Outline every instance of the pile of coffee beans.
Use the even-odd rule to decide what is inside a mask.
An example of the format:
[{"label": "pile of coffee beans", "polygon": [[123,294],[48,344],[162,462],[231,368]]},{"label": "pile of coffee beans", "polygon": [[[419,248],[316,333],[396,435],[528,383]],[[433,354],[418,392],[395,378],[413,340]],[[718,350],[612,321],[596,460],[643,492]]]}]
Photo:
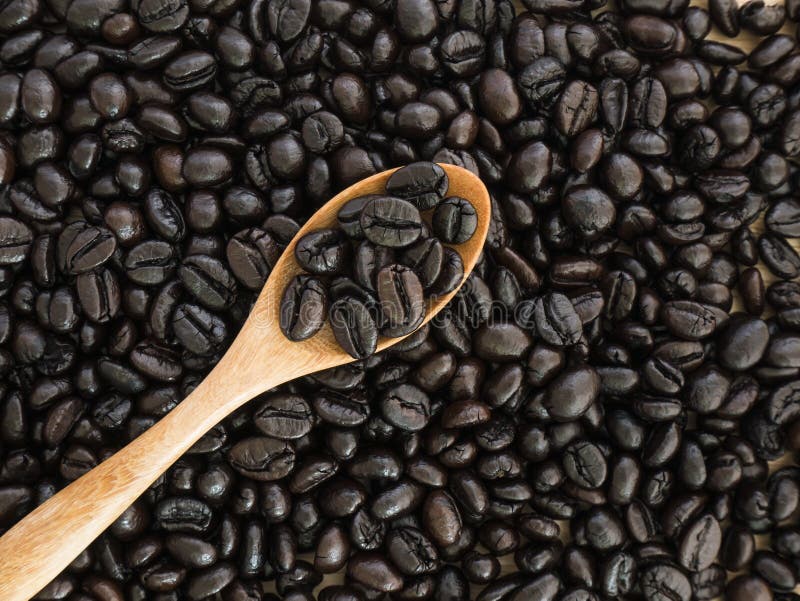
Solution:
[{"label": "pile of coffee beans", "polygon": [[[389,177],[383,194],[372,194],[353,198],[340,209],[337,216],[339,228],[319,229],[302,236],[295,245],[294,256],[305,273],[295,276],[285,289],[280,309],[280,327],[286,337],[294,341],[306,340],[316,334],[329,319],[335,339],[346,352],[356,359],[366,359],[375,353],[379,334],[393,339],[410,334],[421,325],[425,316],[427,299],[452,292],[464,279],[463,261],[457,251],[442,243],[465,243],[476,232],[478,220],[475,208],[467,199],[452,196],[445,198],[450,184],[444,169],[435,163],[420,161],[399,169]],[[432,233],[421,212],[427,210],[432,221]]]},{"label": "pile of coffee beans", "polygon": [[[199,383],[229,346],[280,254],[305,220],[340,189],[378,171],[419,161],[457,164],[479,174],[492,195],[492,218],[483,254],[469,279],[443,313],[385,353],[292,382],[261,396],[211,430],[38,596],[38,600],[344,601],[436,599],[442,601],[593,601],[602,599],[792,601],[800,572],[800,473],[794,463],[800,444],[800,261],[794,245],[800,235],[800,55],[796,31],[800,2],[709,0],[708,9],[675,0],[560,0],[480,0],[5,0],[0,9],[0,532],[156,422]],[[758,40],[752,52],[724,38],[741,33]]]}]

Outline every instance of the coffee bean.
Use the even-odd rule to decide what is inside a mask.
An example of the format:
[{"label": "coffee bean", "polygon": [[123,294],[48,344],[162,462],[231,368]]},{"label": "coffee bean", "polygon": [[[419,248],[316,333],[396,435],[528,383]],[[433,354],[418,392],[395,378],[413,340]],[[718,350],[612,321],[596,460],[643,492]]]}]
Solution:
[{"label": "coffee bean", "polygon": [[558,420],[569,421],[585,413],[596,398],[600,390],[600,379],[595,370],[587,366],[563,370],[548,386],[544,401],[544,405],[551,416]]},{"label": "coffee bean", "polygon": [[215,148],[207,148],[199,147],[188,152],[183,162],[181,173],[188,184],[199,188],[215,186],[229,180],[233,170],[231,159],[225,151]]},{"label": "coffee bean", "polygon": [[507,72],[496,68],[487,70],[482,73],[478,82],[478,103],[483,112],[492,123],[499,125],[506,125],[514,121],[520,114],[522,110],[521,102],[513,79]]},{"label": "coffee bean", "polygon": [[381,329],[382,334],[392,337],[399,337],[410,333],[419,326],[424,316],[425,307],[422,286],[418,277],[410,268],[395,264],[385,267],[378,272],[376,280],[376,287],[384,324]]},{"label": "coffee bean", "polygon": [[381,197],[370,200],[361,211],[360,224],[366,238],[375,244],[395,248],[408,246],[417,240],[422,232],[422,223],[417,209],[409,202],[393,197]]},{"label": "coffee bean", "polygon": [[675,335],[688,340],[700,340],[712,334],[717,326],[717,319],[713,312],[706,306],[692,301],[672,301],[665,304],[662,310],[663,317],[665,324]]},{"label": "coffee bean", "polygon": [[436,207],[433,217],[433,229],[436,236],[446,243],[460,244],[470,239],[477,228],[477,215],[473,206],[468,200],[458,197],[449,197],[444,200]]},{"label": "coffee bean", "polygon": [[584,81],[577,80],[567,83],[555,107],[555,123],[557,128],[563,135],[571,137],[581,133],[596,117],[599,99],[597,90],[590,84]]},{"label": "coffee bean", "polygon": [[228,455],[231,466],[242,474],[259,481],[267,481],[278,480],[291,472],[295,462],[295,455],[294,450],[290,444],[276,439],[265,437],[254,437],[243,440],[229,450]]},{"label": "coffee bean", "polygon": [[327,302],[327,294],[321,282],[313,277],[300,275],[296,277],[286,289],[281,305],[280,322],[281,330],[290,340],[299,341],[309,338],[321,329],[324,324]]},{"label": "coffee bean", "polygon": [[432,238],[419,241],[404,251],[401,256],[401,261],[413,270],[420,280],[421,285],[425,289],[430,289],[439,277],[441,273],[444,261],[444,248],[439,240]]},{"label": "coffee bean", "polygon": [[227,329],[223,320],[199,306],[192,304],[180,304],[175,310],[171,320],[171,327],[178,340],[198,355],[208,356],[217,352],[227,336]]},{"label": "coffee bean", "polygon": [[360,224],[360,216],[365,205],[371,200],[378,197],[378,195],[366,195],[349,200],[339,211],[337,215],[339,225],[348,237],[355,239],[360,239],[365,236]]},{"label": "coffee bean", "polygon": [[[163,283],[175,270],[176,266],[175,255],[175,249],[165,242],[150,240],[145,241],[131,249],[125,257],[124,264],[128,278],[140,285],[155,285]],[[69,248],[72,249],[75,245],[75,241]]]},{"label": "coffee bean", "polygon": [[721,543],[721,532],[719,524],[713,516],[707,515],[688,526],[681,541],[679,552],[679,562],[688,569],[696,572],[709,567],[716,557]]},{"label": "coffee bean", "polygon": [[537,299],[534,311],[534,317],[537,331],[543,340],[555,346],[569,346],[575,344],[580,340],[582,333],[582,323],[569,299],[565,295],[558,293],[551,293]]},{"label": "coffee bean", "polygon": [[0,264],[5,265],[12,265],[20,262],[24,260],[30,248],[33,237],[31,230],[23,223],[11,217],[4,216],[0,218]]},{"label": "coffee bean", "polygon": [[442,168],[434,163],[417,162],[402,168],[391,175],[386,185],[386,192],[393,196],[407,200],[420,210],[426,210],[434,207],[445,197],[449,184],[447,176]]},{"label": "coffee bean", "polygon": [[372,354],[376,348],[378,331],[375,321],[368,307],[361,301],[353,297],[344,297],[331,304],[329,316],[334,334],[338,343],[352,356],[358,358],[363,358]]},{"label": "coffee bean", "polygon": [[102,265],[109,259],[116,249],[116,240],[112,233],[104,228],[98,227],[88,227],[77,233],[65,250],[64,258],[66,268],[70,273],[77,274],[84,273]]},{"label": "coffee bean", "polygon": [[610,198],[599,189],[585,186],[572,187],[564,199],[564,215],[567,222],[575,228],[586,240],[594,240],[603,234],[613,223],[616,217],[616,209]]},{"label": "coffee bean", "polygon": [[236,301],[236,283],[232,275],[218,259],[205,255],[196,254],[185,258],[178,270],[178,276],[185,289],[202,304],[213,310],[219,310],[230,306]]},{"label": "coffee bean", "polygon": [[371,589],[387,592],[397,591],[403,588],[403,578],[393,566],[377,553],[361,552],[350,558],[348,562],[348,576],[355,581]]},{"label": "coffee bean", "polygon": [[93,321],[99,323],[106,323],[116,316],[120,308],[121,296],[118,281],[113,272],[107,269],[90,272],[79,275],[76,279],[77,294],[84,312]]},{"label": "coffee bean", "polygon": [[324,275],[341,273],[348,258],[348,248],[343,236],[337,230],[318,230],[300,238],[295,248],[295,257],[302,268],[316,275]]},{"label": "coffee bean", "polygon": [[211,54],[198,50],[191,50],[178,55],[164,67],[164,81],[168,86],[176,91],[185,91],[198,89],[206,84],[214,78],[217,68],[216,60]]}]

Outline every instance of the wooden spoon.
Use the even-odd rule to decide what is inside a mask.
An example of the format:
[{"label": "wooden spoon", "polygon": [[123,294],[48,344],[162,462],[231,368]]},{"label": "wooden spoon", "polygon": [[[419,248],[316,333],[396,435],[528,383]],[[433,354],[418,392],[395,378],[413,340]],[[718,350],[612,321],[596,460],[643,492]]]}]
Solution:
[{"label": "wooden spoon", "polygon": [[[394,170],[388,170],[360,181],[337,195],[312,216],[289,244],[277,263],[240,332],[217,365],[191,394],[156,424],[124,448],[35,509],[0,538],[0,598],[4,601],[26,601],[52,580],[205,433],[232,412],[257,395],[295,378],[354,361],[337,344],[328,324],[313,337],[303,342],[291,342],[284,337],[278,326],[279,307],[286,284],[301,271],[294,257],[294,247],[300,237],[311,230],[336,226],[336,216],[341,206],[354,197],[383,191],[387,179]],[[473,202],[478,216],[478,229],[468,242],[453,247],[462,256],[466,277],[476,264],[488,232],[491,210],[487,189],[475,175],[459,166],[442,165],[449,178],[448,196],[461,196]],[[456,294],[457,290],[429,302],[424,322],[429,321]],[[403,338],[379,339],[378,350],[384,350]]]}]

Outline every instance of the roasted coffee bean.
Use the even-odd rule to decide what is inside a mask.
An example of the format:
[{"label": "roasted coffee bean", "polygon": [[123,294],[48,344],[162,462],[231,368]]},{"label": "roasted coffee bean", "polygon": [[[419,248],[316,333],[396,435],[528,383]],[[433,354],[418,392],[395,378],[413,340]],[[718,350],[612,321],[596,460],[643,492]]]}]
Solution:
[{"label": "roasted coffee bean", "polygon": [[276,262],[280,252],[277,241],[268,233],[258,228],[252,228],[239,232],[229,240],[226,249],[226,256],[231,270],[238,280],[248,288],[252,290],[260,290]]},{"label": "roasted coffee bean", "polygon": [[569,346],[577,343],[582,335],[582,323],[572,303],[565,295],[558,293],[551,293],[537,299],[534,311],[534,316],[537,332],[544,341],[555,346]]},{"label": "roasted coffee bean", "polygon": [[721,530],[718,522],[713,516],[707,515],[687,526],[680,544],[679,555],[679,562],[686,568],[695,572],[703,570],[711,565],[716,558],[721,544]]},{"label": "roasted coffee bean", "polygon": [[377,344],[378,329],[374,318],[369,308],[360,300],[354,297],[344,297],[332,303],[329,312],[329,317],[334,335],[337,341],[347,353],[356,358],[366,358],[374,352]]},{"label": "roasted coffee bean", "polygon": [[444,260],[444,248],[440,241],[434,238],[422,239],[401,253],[401,261],[412,269],[419,279],[421,284],[424,289],[430,289],[436,281],[441,273]]},{"label": "roasted coffee bean", "polygon": [[555,107],[555,124],[559,132],[566,136],[571,137],[581,133],[596,117],[599,99],[597,90],[588,82],[578,80],[567,83]]},{"label": "roasted coffee bean", "polygon": [[228,457],[232,467],[242,474],[259,481],[265,481],[278,480],[292,471],[295,461],[295,453],[290,443],[266,437],[254,437],[243,440],[229,450]]},{"label": "roasted coffee bean", "polygon": [[389,195],[404,199],[411,203],[421,211],[435,207],[446,195],[449,185],[448,179],[443,169],[434,163],[417,162],[402,168],[390,176],[386,186],[386,191]]},{"label": "roasted coffee bean", "polygon": [[316,275],[325,275],[342,273],[345,264],[349,259],[349,249],[341,233],[336,230],[318,230],[301,237],[295,248],[295,257],[302,268]]},{"label": "roasted coffee bean", "polygon": [[790,279],[796,277],[800,272],[800,256],[782,237],[769,234],[763,234],[758,241],[759,253],[762,259],[771,271],[780,277],[786,279]]},{"label": "roasted coffee bean", "polygon": [[434,233],[443,241],[447,243],[458,244],[465,242],[471,238],[477,227],[477,216],[474,208],[468,200],[458,197],[448,197],[436,207],[433,218],[433,225]]},{"label": "roasted coffee bean", "polygon": [[230,156],[221,149],[209,147],[197,147],[188,152],[183,160],[181,174],[189,185],[199,188],[214,186],[230,180],[233,168]]},{"label": "roasted coffee bean", "polygon": [[418,327],[423,319],[425,310],[422,286],[418,277],[410,268],[399,265],[389,265],[378,272],[376,280],[376,287],[384,324],[381,328],[381,334],[392,337],[399,337],[410,333]]},{"label": "roasted coffee bean", "polygon": [[116,240],[112,233],[103,227],[88,227],[77,233],[64,250],[64,263],[67,270],[73,274],[85,273],[102,265],[109,259],[116,249]]},{"label": "roasted coffee bean", "polygon": [[281,330],[290,340],[299,341],[309,338],[322,328],[327,311],[327,293],[320,281],[312,277],[300,275],[295,277],[286,289],[281,305],[280,322]]},{"label": "roasted coffee bean", "polygon": [[220,310],[230,306],[235,302],[237,287],[234,278],[221,261],[209,255],[195,254],[185,258],[177,271],[178,276],[185,289],[200,303],[213,310]]},{"label": "roasted coffee bean", "polygon": [[145,286],[157,285],[162,283],[176,270],[176,249],[164,241],[149,240],[141,243],[131,249],[124,259],[124,265],[127,277],[137,284]]},{"label": "roasted coffee bean", "polygon": [[366,238],[375,244],[392,248],[405,247],[415,242],[420,236],[422,232],[422,222],[418,210],[410,203],[404,200],[387,196],[372,199],[366,204],[361,213],[360,226]]},{"label": "roasted coffee bean", "polygon": [[8,216],[4,216],[0,218],[0,264],[5,265],[11,265],[22,262],[27,255],[33,238],[33,234],[28,226],[22,222]]},{"label": "roasted coffee bean", "polygon": [[345,204],[339,211],[337,215],[338,222],[340,227],[348,237],[355,239],[360,239],[364,237],[364,231],[361,229],[360,218],[364,206],[371,200],[378,197],[377,195],[367,195],[352,199]]},{"label": "roasted coffee bean", "polygon": [[614,222],[616,218],[616,209],[610,198],[600,189],[587,186],[575,186],[570,189],[563,201],[564,216],[568,224],[578,231],[582,237],[590,241],[599,238]]}]

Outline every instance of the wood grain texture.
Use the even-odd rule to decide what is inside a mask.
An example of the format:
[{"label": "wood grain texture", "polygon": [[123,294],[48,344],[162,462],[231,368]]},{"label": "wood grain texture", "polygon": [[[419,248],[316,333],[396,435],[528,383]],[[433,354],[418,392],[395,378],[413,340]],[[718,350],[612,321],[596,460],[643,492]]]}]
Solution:
[{"label": "wood grain texture", "polygon": [[[37,508],[0,538],[0,601],[26,601],[62,570],[206,432],[230,413],[258,394],[294,378],[353,361],[335,342],[329,324],[308,341],[292,342],[283,337],[278,325],[279,306],[286,284],[301,271],[293,256],[297,239],[312,229],[335,226],[338,209],[351,198],[383,191],[392,169],[361,181],[338,194],[321,208],[301,229],[281,256],[239,334],[216,367],[189,396],[165,417],[127,446]],[[467,198],[475,205],[479,225],[472,238],[463,244],[451,246],[461,255],[465,268],[465,280],[478,259],[488,231],[491,209],[488,191],[477,177],[460,167],[443,165],[450,181],[448,194]],[[425,323],[448,303],[457,290],[429,302]],[[378,350],[384,350],[402,338],[379,340]]]}]

